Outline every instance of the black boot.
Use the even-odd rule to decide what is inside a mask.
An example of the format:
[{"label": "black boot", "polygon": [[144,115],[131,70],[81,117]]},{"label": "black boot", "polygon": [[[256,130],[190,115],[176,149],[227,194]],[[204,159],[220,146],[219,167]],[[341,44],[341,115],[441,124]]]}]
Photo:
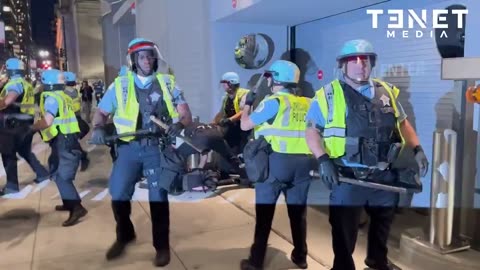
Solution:
[{"label": "black boot", "polygon": [[55,207],[55,211],[69,211],[69,209],[64,205],[56,205]]},{"label": "black boot", "polygon": [[86,215],[87,215],[88,211],[79,203],[78,203],[73,207],[71,208],[69,218],[64,222],[63,222],[62,226],[66,227],[75,225],[80,219]]},{"label": "black boot", "polygon": [[306,261],[308,250],[306,240],[306,235],[307,231],[306,226],[306,205],[297,205],[287,204],[287,208],[290,221],[291,233],[294,246],[294,249],[291,253],[290,257],[292,262],[296,264],[299,268],[304,269],[308,269],[307,259]]},{"label": "black boot", "polygon": [[112,208],[115,220],[116,220],[116,240],[107,252],[106,255],[106,259],[111,260],[115,259],[119,257],[123,254],[125,250],[127,245],[134,241],[136,237],[133,225],[130,219],[131,209],[131,205],[130,201],[112,201]]},{"label": "black boot", "polygon": [[399,267],[392,263],[393,262],[388,261],[385,263],[378,263],[373,260],[367,258],[365,261],[365,264],[372,270],[401,270]]},{"label": "black boot", "polygon": [[240,264],[240,269],[243,270],[261,270],[264,268],[256,266],[251,263],[250,260],[246,259],[243,259]]},{"label": "black boot", "polygon": [[110,261],[111,260],[118,258],[122,255],[123,255],[128,244],[133,243],[136,238],[136,236],[133,236],[130,240],[124,241],[118,241],[117,239],[109,249],[106,254],[106,259]]},{"label": "black boot", "polygon": [[306,258],[297,258],[292,252],[290,259],[291,257],[291,261],[301,269],[306,269],[308,268],[308,264],[306,260]]},{"label": "black boot", "polygon": [[162,250],[157,250],[156,255],[154,261],[154,265],[157,267],[163,267],[169,264],[170,262],[170,249],[166,249]]}]

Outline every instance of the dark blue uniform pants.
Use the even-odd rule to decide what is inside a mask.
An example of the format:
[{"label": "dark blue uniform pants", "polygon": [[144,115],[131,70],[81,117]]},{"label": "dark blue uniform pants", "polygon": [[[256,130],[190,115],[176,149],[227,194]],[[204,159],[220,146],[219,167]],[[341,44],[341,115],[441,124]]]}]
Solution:
[{"label": "dark blue uniform pants", "polygon": [[79,165],[81,152],[80,153],[78,139],[77,135],[65,135],[59,134],[50,142],[51,150],[51,154],[49,158],[49,163],[51,167],[55,168],[53,171],[52,178],[56,184],[64,205],[67,209],[72,210],[75,206],[80,204],[81,200],[73,182],[75,179],[77,170]]},{"label": "dark blue uniform pants", "polygon": [[40,182],[49,178],[49,173],[43,166],[36,157],[32,150],[32,142],[34,134],[30,134],[22,139],[15,138],[14,141],[15,146],[13,152],[1,154],[2,158],[3,165],[5,169],[7,181],[5,188],[6,193],[13,192],[19,192],[19,187],[18,175],[17,160],[16,153],[18,153],[29,165],[36,174],[36,182]]},{"label": "dark blue uniform pants", "polygon": [[355,270],[355,265],[352,256],[355,248],[361,212],[365,209],[370,218],[370,223],[368,233],[367,260],[381,267],[385,267],[387,263],[387,242],[398,199],[398,193],[385,191],[342,183],[342,184],[333,187],[330,197],[329,219],[332,229],[332,241],[334,256],[333,270]]},{"label": "dark blue uniform pants", "polygon": [[117,151],[117,155],[110,178],[110,183],[109,188],[112,198],[112,208],[117,225],[116,229],[117,235],[117,241],[126,242],[135,237],[134,227],[130,219],[131,209],[131,205],[130,201],[135,190],[135,185],[145,173],[149,188],[149,196],[152,225],[153,245],[158,250],[164,250],[169,248],[169,215],[168,192],[160,188],[158,182],[159,180],[158,175],[160,171],[160,150],[158,145],[142,145],[137,140],[129,143],[119,143]]},{"label": "dark blue uniform pants", "polygon": [[307,254],[306,231],[306,210],[307,196],[311,179],[308,171],[314,167],[314,160],[309,155],[292,155],[288,154],[272,153],[269,158],[269,177],[264,183],[257,183],[255,187],[256,197],[256,222],[254,242],[251,248],[250,258],[250,262],[257,267],[262,267],[266,252],[270,232],[274,215],[276,201],[282,191],[286,200],[294,248],[291,255],[300,260],[305,260]]}]

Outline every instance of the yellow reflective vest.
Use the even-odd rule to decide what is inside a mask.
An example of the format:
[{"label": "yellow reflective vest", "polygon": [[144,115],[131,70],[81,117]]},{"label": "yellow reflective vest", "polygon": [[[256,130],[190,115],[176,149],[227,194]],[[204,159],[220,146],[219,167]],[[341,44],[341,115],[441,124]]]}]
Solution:
[{"label": "yellow reflective vest", "polygon": [[[318,102],[322,114],[325,120],[325,125],[323,133],[324,144],[325,150],[331,158],[337,158],[345,155],[346,137],[346,118],[347,106],[342,88],[339,80],[335,80],[323,87],[316,92],[315,98]],[[399,93],[399,89],[396,87],[378,79],[373,79],[373,81],[380,84],[387,92],[390,97],[391,103],[396,116],[398,120],[399,112],[396,103]],[[399,123],[397,119],[397,129],[400,130]],[[401,136],[402,144],[405,144],[404,138]],[[402,136],[400,132],[398,133]]]},{"label": "yellow reflective vest", "polygon": [[46,113],[44,106],[45,98],[48,97],[54,97],[58,104],[58,116],[55,116],[53,123],[50,127],[45,129],[40,132],[43,140],[47,142],[51,140],[57,136],[59,132],[65,135],[72,134],[80,132],[79,126],[74,112],[72,108],[71,100],[64,92],[60,90],[61,91],[45,92],[41,93],[40,108],[40,112],[43,118]]},{"label": "yellow reflective vest", "polygon": [[290,154],[310,154],[311,152],[308,146],[305,138],[306,122],[306,115],[308,111],[310,103],[310,99],[305,97],[300,97],[289,93],[279,92],[264,99],[264,102],[271,99],[277,99],[279,102],[279,110],[272,124],[265,122],[255,128],[254,132],[255,138],[262,136],[264,136],[265,140],[270,144],[274,152]]},{"label": "yellow reflective vest", "polygon": [[81,108],[81,97],[79,91],[79,90],[74,87],[68,86],[66,86],[66,88],[64,91],[67,97],[71,99],[72,108],[74,112],[75,113],[76,113],[80,112]]},{"label": "yellow reflective vest", "polygon": [[[235,113],[239,113],[241,109],[241,108],[240,104],[242,99],[249,91],[248,89],[240,88],[236,91],[235,97],[233,101]],[[225,95],[223,101],[222,110],[224,114],[227,100],[228,99],[228,95]]]},{"label": "yellow reflective vest", "polygon": [[[116,128],[117,134],[121,134],[129,132],[135,132],[137,128],[137,122],[139,111],[139,104],[136,97],[134,79],[132,71],[125,76],[115,78],[115,92],[117,103],[117,108],[113,117],[114,124]],[[175,78],[173,75],[157,73],[156,77],[161,87],[163,99],[167,107],[170,116],[174,122],[177,122],[179,116],[174,105],[172,95],[170,91],[173,91],[175,84]],[[130,136],[119,139],[128,142],[134,139],[134,137]],[[166,80],[169,80],[170,84],[170,89],[167,88]]]},{"label": "yellow reflective vest", "polygon": [[0,94],[0,98],[1,98],[5,97],[7,92],[6,91],[11,85],[16,84],[22,84],[23,90],[23,97],[19,105],[20,107],[20,112],[25,114],[34,115],[35,115],[35,106],[34,89],[32,85],[24,79],[22,78],[16,78],[11,80],[7,83],[3,89]]}]

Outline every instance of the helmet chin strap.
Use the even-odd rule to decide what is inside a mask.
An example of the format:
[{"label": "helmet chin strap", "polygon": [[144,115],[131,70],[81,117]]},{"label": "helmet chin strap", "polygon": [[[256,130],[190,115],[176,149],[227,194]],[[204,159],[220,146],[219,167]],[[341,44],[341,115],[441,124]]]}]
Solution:
[{"label": "helmet chin strap", "polygon": [[370,73],[369,76],[365,79],[363,79],[353,78],[348,75],[348,71],[346,65],[344,65],[346,66],[342,69],[344,77],[345,77],[358,84],[364,85],[369,83],[369,81]]},{"label": "helmet chin strap", "polygon": [[[153,67],[151,70],[149,74],[145,74],[147,73],[142,69],[138,63],[136,65],[137,69],[141,71],[142,72],[142,76],[149,76],[153,74]],[[138,72],[137,73],[138,75]]]}]

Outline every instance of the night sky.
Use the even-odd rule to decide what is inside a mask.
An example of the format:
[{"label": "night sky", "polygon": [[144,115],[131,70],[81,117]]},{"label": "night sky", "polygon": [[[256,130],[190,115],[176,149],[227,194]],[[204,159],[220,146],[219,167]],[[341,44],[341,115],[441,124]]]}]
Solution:
[{"label": "night sky", "polygon": [[54,5],[56,2],[56,0],[31,0],[31,5],[32,33],[33,39],[39,48],[43,48],[53,51],[55,42],[55,37],[52,31],[52,22],[54,19]]}]

